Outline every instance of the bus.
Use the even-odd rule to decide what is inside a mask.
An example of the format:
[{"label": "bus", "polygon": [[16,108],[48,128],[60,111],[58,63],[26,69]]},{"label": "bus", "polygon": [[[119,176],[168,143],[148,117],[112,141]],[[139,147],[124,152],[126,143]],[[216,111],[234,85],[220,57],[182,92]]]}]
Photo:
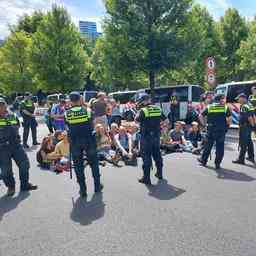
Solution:
[{"label": "bus", "polygon": [[[177,86],[173,86],[159,87],[155,88],[155,95],[153,101],[153,102],[162,107],[163,111],[166,116],[169,114],[170,110],[170,102],[171,96],[175,95],[178,97],[180,105],[180,120],[184,120],[186,117],[189,105],[195,106],[196,105],[200,102],[200,99],[201,95],[205,93],[204,89],[198,85],[175,85]],[[149,94],[151,93],[151,89],[142,89],[137,91],[135,98],[138,98],[140,93],[145,92]]]},{"label": "bus", "polygon": [[240,107],[240,105],[236,102],[236,98],[239,94],[244,93],[249,97],[251,94],[251,90],[253,86],[256,86],[256,80],[252,81],[238,82],[234,82],[223,84],[221,84],[216,87],[215,92],[217,94],[223,94],[227,97],[227,102],[232,112],[232,126],[237,127],[239,123]]},{"label": "bus", "polygon": [[120,92],[113,92],[107,95],[111,98],[113,98],[122,105],[126,104],[131,101],[133,101],[137,91],[124,91]]}]

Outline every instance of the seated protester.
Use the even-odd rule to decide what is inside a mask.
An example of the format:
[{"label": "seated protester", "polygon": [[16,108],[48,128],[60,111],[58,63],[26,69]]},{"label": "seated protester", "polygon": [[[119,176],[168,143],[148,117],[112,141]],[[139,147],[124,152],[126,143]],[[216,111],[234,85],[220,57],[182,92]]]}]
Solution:
[{"label": "seated protester", "polygon": [[68,136],[66,131],[65,130],[62,134],[62,139],[55,147],[55,148],[54,152],[48,154],[47,157],[48,159],[56,161],[55,163],[56,171],[57,172],[69,171],[70,165],[70,145],[68,140]]},{"label": "seated protester", "polygon": [[117,147],[118,152],[121,156],[125,164],[129,164],[130,161],[134,161],[134,165],[136,159],[134,154],[133,151],[132,142],[132,138],[131,134],[129,134],[123,126],[120,126],[119,131],[120,132],[116,135],[115,136],[115,140]]},{"label": "seated protester", "polygon": [[111,140],[105,129],[102,124],[97,124],[95,128],[96,132],[96,142],[99,160],[102,161],[106,161],[115,165],[118,165],[118,162],[120,158],[116,155],[115,151],[112,150],[111,145]]},{"label": "seated protester", "polygon": [[200,146],[199,144],[202,140],[202,136],[199,128],[199,124],[197,122],[193,122],[191,127],[187,135],[187,140],[191,143],[192,147],[192,153],[196,154],[200,154]]},{"label": "seated protester", "polygon": [[55,146],[63,139],[62,132],[63,131],[58,130],[56,131],[55,131],[52,139],[53,141],[53,145]]},{"label": "seated protester", "polygon": [[180,152],[184,152],[183,151],[186,145],[186,141],[184,137],[184,133],[182,129],[182,123],[178,121],[178,122],[175,123],[174,128],[169,134],[169,139],[166,143],[165,145],[165,149],[166,153]]},{"label": "seated protester", "polygon": [[40,148],[36,155],[37,162],[39,163],[40,167],[48,169],[50,169],[51,165],[53,161],[48,158],[48,154],[49,154],[53,152],[55,147],[53,144],[52,137],[48,136],[43,139],[43,140]]},{"label": "seated protester", "polygon": [[188,111],[186,116],[185,123],[190,126],[191,126],[193,122],[199,122],[199,115],[198,113],[192,105],[189,105],[188,107]]},{"label": "seated protester", "polygon": [[119,128],[117,124],[116,123],[112,123],[110,127],[110,131],[109,134],[111,141],[111,148],[114,150],[116,150],[115,137],[116,133],[117,135],[119,131]]}]

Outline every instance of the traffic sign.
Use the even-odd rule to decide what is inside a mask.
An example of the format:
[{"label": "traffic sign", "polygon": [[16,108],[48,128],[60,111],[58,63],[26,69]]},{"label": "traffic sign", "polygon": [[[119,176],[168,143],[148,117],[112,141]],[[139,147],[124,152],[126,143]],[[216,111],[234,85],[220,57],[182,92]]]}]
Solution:
[{"label": "traffic sign", "polygon": [[207,78],[207,80],[210,85],[214,85],[216,81],[216,78],[214,73],[208,73]]},{"label": "traffic sign", "polygon": [[212,70],[210,71],[215,70],[216,64],[215,59],[213,57],[209,57],[208,59],[207,57],[207,66],[208,70]]}]

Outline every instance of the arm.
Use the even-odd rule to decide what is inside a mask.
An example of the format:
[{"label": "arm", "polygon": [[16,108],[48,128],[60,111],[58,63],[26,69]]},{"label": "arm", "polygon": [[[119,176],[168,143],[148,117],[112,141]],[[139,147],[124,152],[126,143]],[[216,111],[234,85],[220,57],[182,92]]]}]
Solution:
[{"label": "arm", "polygon": [[115,142],[117,146],[122,152],[125,156],[126,155],[128,154],[124,148],[122,146],[119,139],[119,135],[117,134],[115,137]]},{"label": "arm", "polygon": [[132,137],[129,133],[128,135],[128,139],[129,149],[129,155],[132,155]]}]

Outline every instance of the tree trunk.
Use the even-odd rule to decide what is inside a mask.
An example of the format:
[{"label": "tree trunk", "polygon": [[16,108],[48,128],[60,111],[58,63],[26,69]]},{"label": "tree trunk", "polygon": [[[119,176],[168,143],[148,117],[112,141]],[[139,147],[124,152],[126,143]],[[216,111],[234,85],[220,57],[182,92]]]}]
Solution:
[{"label": "tree trunk", "polygon": [[149,73],[149,80],[151,92],[151,95],[152,99],[154,98],[155,92],[154,87],[155,89],[155,73],[152,69]]}]

